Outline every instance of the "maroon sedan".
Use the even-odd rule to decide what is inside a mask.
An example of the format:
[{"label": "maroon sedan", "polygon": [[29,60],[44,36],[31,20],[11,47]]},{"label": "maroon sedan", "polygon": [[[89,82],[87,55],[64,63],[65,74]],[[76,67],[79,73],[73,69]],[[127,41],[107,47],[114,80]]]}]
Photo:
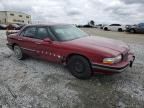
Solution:
[{"label": "maroon sedan", "polygon": [[27,55],[35,57],[49,61],[62,64],[67,66],[70,72],[76,77],[81,79],[85,79],[90,78],[93,74],[97,73],[104,74],[109,74],[118,73],[124,71],[128,66],[132,67],[133,62],[135,57],[133,53],[131,53],[129,48],[128,45],[121,41],[94,36],[90,36],[84,32],[72,25],[57,24],[49,25],[29,25],[22,28],[18,33],[9,35],[7,37],[8,42],[7,45],[9,48],[13,50],[17,58],[21,60],[22,59]]}]

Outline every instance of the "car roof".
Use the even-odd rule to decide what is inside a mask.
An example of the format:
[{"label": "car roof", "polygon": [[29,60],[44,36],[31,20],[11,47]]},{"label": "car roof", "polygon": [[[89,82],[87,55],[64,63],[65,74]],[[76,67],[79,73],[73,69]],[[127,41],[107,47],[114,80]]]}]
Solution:
[{"label": "car roof", "polygon": [[50,23],[46,24],[30,24],[26,25],[27,27],[32,26],[38,26],[36,27],[43,26],[49,26],[62,25],[71,25],[73,24],[68,24],[56,23]]}]

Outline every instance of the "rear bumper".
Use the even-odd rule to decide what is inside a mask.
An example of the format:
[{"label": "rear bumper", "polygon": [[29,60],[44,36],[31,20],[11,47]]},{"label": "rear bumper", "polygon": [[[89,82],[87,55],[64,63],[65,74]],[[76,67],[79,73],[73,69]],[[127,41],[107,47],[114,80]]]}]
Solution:
[{"label": "rear bumper", "polygon": [[97,73],[97,71],[100,71],[98,73],[107,73],[105,74],[110,73],[119,73],[125,71],[128,67],[132,67],[133,63],[135,59],[135,56],[133,55],[129,55],[129,59],[122,65],[124,66],[117,66],[119,65],[115,66],[107,66],[95,64],[92,64],[92,67],[93,71]]}]

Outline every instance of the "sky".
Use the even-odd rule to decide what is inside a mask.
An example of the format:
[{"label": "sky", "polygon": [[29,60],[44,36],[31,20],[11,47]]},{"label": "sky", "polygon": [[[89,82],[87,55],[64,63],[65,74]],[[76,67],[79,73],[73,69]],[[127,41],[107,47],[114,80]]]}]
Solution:
[{"label": "sky", "polygon": [[17,11],[26,13],[31,15],[32,17],[32,21],[35,22],[56,22],[61,23],[80,24],[86,24],[89,20],[94,20],[96,24],[108,24],[115,23],[130,24],[134,24],[142,22],[144,22],[144,0],[0,0],[0,11]]}]

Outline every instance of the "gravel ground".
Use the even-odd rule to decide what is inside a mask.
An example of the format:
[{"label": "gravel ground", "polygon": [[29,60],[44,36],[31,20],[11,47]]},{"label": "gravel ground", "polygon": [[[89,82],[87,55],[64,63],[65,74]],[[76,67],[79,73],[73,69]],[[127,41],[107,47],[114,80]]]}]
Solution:
[{"label": "gravel ground", "polygon": [[60,108],[144,108],[144,34],[133,34],[104,31],[93,29],[84,28],[86,29],[82,29],[92,35],[96,35],[111,38],[122,40],[129,44],[129,45],[136,56],[136,59],[132,69],[128,69],[128,70],[122,73],[110,76],[101,75],[97,75],[93,77],[89,80],[79,80],[74,77],[62,66],[44,61],[32,58],[28,58],[22,61],[17,60],[14,55],[13,52],[6,47],[6,37],[4,31],[0,31],[0,108]]}]

